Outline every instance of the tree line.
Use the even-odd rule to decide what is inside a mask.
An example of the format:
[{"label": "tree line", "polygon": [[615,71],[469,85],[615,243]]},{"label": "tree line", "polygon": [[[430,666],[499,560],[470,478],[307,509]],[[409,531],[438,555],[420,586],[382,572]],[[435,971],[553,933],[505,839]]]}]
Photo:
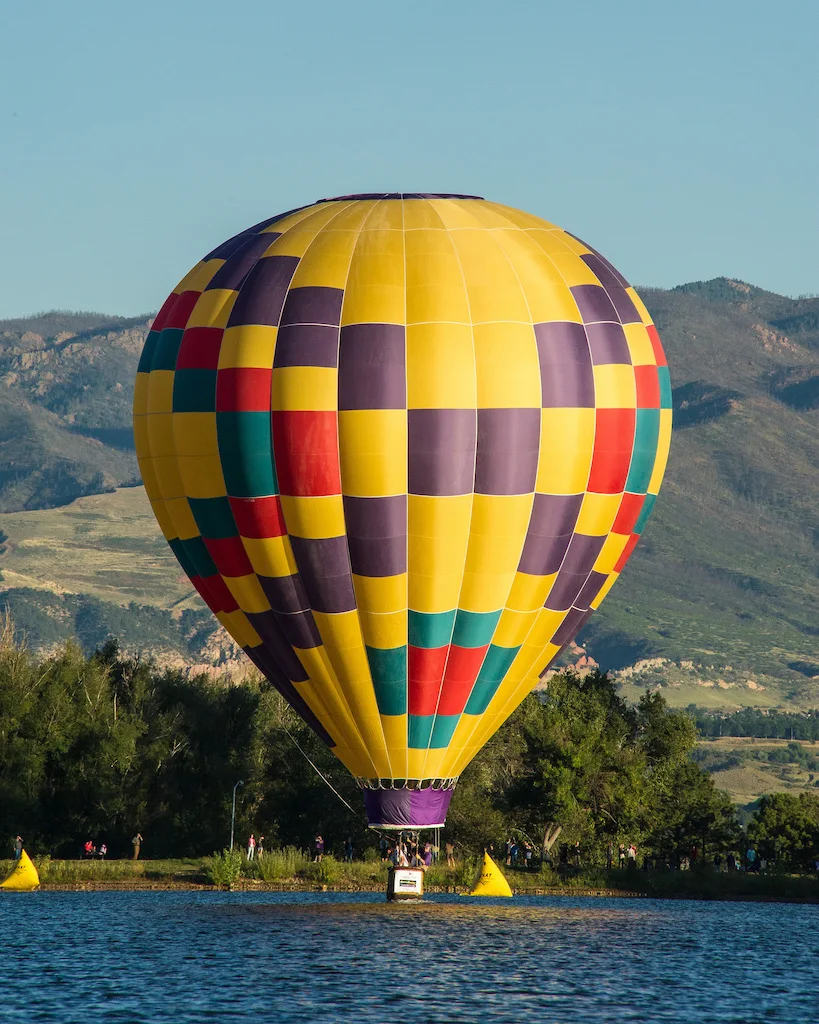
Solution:
[{"label": "tree line", "polygon": [[[309,847],[317,831],[339,850],[348,836],[360,852],[378,841],[367,828],[360,795],[348,773],[264,680],[250,679],[240,684],[158,668],[151,660],[123,655],[112,640],[87,657],[72,643],[49,657],[39,657],[14,644],[8,635],[0,645],[0,838],[23,834],[29,850],[65,857],[80,856],[84,842],[105,843],[113,856],[129,856],[133,834],[142,834],[144,857],[200,856],[225,847],[229,839],[232,795],[237,782],[236,835],[242,842],[251,831],[265,836],[266,846]],[[553,677],[546,692],[530,695],[463,773],[453,799],[445,837],[472,851],[512,835],[528,838],[537,848],[560,827],[560,842],[580,845],[586,863],[602,862],[609,844],[635,843],[642,852],[672,861],[696,846],[702,856],[739,848],[742,836],[733,804],[690,757],[698,734],[690,714],[669,708],[660,693],[646,693],[635,707],[622,699],[607,674],[596,672],[581,678],[569,672]],[[762,804],[747,834],[782,862],[804,867],[819,847],[819,799],[812,797],[793,806],[774,796]],[[354,810],[337,798],[310,761]]]},{"label": "tree line", "polygon": [[730,714],[704,709],[691,704],[688,710],[694,719],[700,735],[707,738],[728,737],[752,737],[770,739],[782,739],[819,742],[819,710],[811,710],[800,713],[791,713],[744,708]]}]

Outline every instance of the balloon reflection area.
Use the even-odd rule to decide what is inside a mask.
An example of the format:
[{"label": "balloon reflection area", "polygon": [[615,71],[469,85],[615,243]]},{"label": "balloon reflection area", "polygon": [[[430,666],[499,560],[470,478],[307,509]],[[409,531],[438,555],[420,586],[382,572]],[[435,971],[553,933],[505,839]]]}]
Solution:
[{"label": "balloon reflection area", "polygon": [[323,200],[254,225],[211,251],[176,287],[153,322],[139,363],[134,402],[135,442],[144,484],[161,528],[195,588],[252,661],[360,782],[370,823],[382,827],[434,827],[443,824],[454,784],[464,767],[531,689],[608,593],[638,542],[663,480],[671,433],[671,379],[656,329],[634,289],[599,253],[569,233],[535,216],[473,196],[380,193]]}]

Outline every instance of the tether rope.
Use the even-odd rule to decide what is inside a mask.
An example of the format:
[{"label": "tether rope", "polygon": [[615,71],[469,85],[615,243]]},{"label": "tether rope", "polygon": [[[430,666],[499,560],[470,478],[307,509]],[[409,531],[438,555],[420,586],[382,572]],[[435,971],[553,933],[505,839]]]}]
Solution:
[{"label": "tether rope", "polygon": [[355,810],[337,790],[301,747],[295,738],[282,722],[282,728],[302,755],[325,783],[344,805],[357,817],[361,817],[361,812]]}]

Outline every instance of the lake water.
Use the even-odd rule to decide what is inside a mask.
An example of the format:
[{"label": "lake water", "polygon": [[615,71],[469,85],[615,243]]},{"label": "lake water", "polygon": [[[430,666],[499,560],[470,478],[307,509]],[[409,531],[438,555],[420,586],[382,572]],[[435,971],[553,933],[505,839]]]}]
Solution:
[{"label": "lake water", "polygon": [[818,1023],[819,1019],[819,906],[626,899],[520,897],[500,903],[434,895],[420,904],[388,904],[376,894],[164,892],[44,892],[31,894],[0,894],[0,931],[5,949],[0,977],[0,1021],[33,1024],[184,1024],[240,1021],[317,1024],[346,1021],[412,1024],[536,1021],[540,1024],[582,1024],[586,1022],[704,1024]]}]

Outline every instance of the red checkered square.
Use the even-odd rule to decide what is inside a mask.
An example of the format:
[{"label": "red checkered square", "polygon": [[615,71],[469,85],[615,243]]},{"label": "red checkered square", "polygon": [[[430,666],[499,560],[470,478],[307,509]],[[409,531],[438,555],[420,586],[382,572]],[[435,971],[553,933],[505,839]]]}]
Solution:
[{"label": "red checkered square", "polygon": [[462,713],[486,655],[488,644],[478,648],[466,648],[451,646],[437,714],[442,715],[450,715]]},{"label": "red checkered square", "polygon": [[651,342],[656,362],[658,366],[667,366],[667,361],[656,327],[652,324],[646,328],[648,334]]},{"label": "red checkered square", "polygon": [[627,542],[627,543],[616,564],[615,563],[614,571],[618,573],[621,572],[639,540],[639,535],[633,533]]},{"label": "red checkered square", "polygon": [[260,539],[283,536],[286,531],[281,503],[278,496],[251,498],[228,498],[240,535],[247,538]]},{"label": "red checkered square", "polygon": [[276,411],[271,414],[275,461],[281,494],[292,496],[317,496],[341,493],[340,469],[339,465],[337,415],[335,411]]},{"label": "red checkered square", "polygon": [[634,366],[636,389],[636,403],[638,408],[660,408],[660,390],[659,379],[656,366],[646,365]]},{"label": "red checkered square", "polygon": [[612,532],[623,535],[627,535],[631,533],[638,518],[645,499],[645,495],[625,492],[623,496],[620,507],[612,527]]},{"label": "red checkered square", "polygon": [[448,646],[431,649],[418,648],[410,645],[408,649],[408,695],[409,699],[408,710],[411,715],[430,715],[435,714],[443,676],[449,650]]},{"label": "red checkered square", "polygon": [[624,490],[630,466],[634,441],[635,417],[635,409],[597,409],[596,414],[595,444],[587,490],[597,493],[616,493]]},{"label": "red checkered square", "polygon": [[204,538],[204,543],[221,575],[229,577],[239,577],[251,574],[253,570],[240,537],[235,537],[212,539]]},{"label": "red checkered square", "polygon": [[170,311],[173,307],[179,297],[176,293],[171,293],[163,304],[153,321],[150,330],[160,332],[164,327]]},{"label": "red checkered square", "polygon": [[175,296],[174,303],[166,302],[161,313],[165,313],[161,322],[161,327],[156,327],[160,319],[159,315],[152,328],[154,331],[168,328],[179,329],[184,329],[192,311],[202,292],[194,291],[187,291]]},{"label": "red checkered square", "polygon": [[219,354],[223,333],[223,328],[201,327],[193,327],[185,330],[180,347],[176,365],[176,369],[206,369],[213,370],[217,369]]},{"label": "red checkered square", "polygon": [[220,575],[216,575],[204,578],[192,576],[191,581],[204,601],[213,612],[231,612],[238,609],[238,604],[229,589]]},{"label": "red checkered square", "polygon": [[226,368],[219,371],[216,382],[216,412],[251,411],[269,411],[271,403],[271,390],[272,368]]}]

